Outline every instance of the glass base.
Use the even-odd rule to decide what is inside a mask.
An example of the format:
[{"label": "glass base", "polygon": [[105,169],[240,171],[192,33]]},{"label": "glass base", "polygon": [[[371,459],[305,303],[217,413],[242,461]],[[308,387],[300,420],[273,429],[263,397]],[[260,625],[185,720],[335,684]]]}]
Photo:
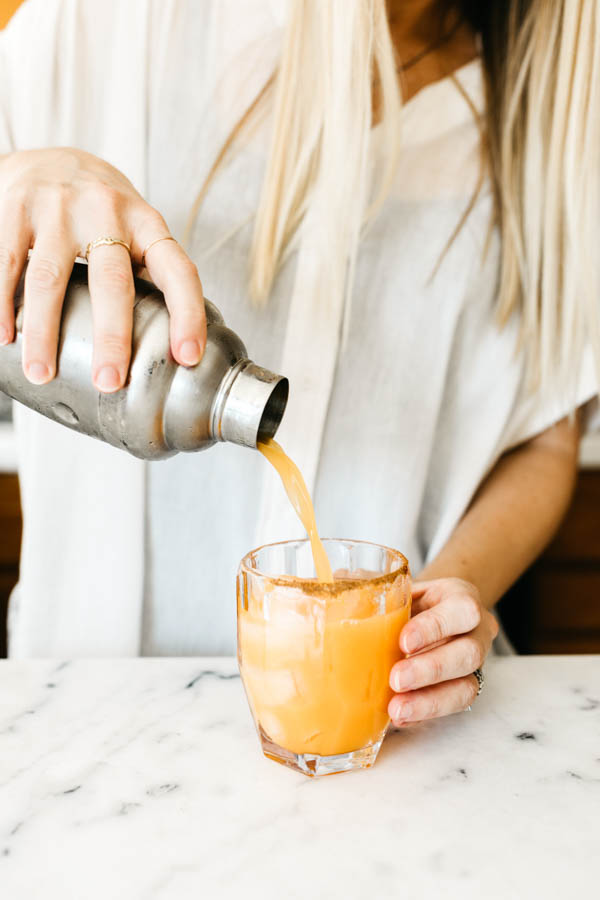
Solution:
[{"label": "glass base", "polygon": [[378,741],[358,750],[340,754],[325,756],[317,754],[305,753],[298,754],[281,747],[270,739],[260,727],[259,733],[264,755],[268,758],[302,773],[310,777],[328,775],[365,768],[369,768],[374,764],[383,741],[383,737]]}]

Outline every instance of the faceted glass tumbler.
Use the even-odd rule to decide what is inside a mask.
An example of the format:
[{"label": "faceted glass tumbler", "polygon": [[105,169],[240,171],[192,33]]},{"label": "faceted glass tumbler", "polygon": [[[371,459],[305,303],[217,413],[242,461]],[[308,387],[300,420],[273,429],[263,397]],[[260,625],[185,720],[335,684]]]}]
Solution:
[{"label": "faceted glass tumbler", "polygon": [[248,553],[240,564],[237,580],[238,660],[242,679],[265,756],[309,775],[325,775],[373,765],[389,725],[387,707],[390,699],[389,674],[394,663],[401,658],[399,635],[410,614],[411,601],[409,564],[401,552],[363,541],[324,539],[324,543],[335,577],[331,584],[316,581],[310,545],[307,539],[266,545]]}]

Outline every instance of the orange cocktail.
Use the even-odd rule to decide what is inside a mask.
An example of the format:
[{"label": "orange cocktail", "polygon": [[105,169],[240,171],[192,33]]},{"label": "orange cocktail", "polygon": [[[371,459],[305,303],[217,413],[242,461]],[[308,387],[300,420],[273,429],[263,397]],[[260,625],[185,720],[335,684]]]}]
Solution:
[{"label": "orange cocktail", "polygon": [[402,655],[399,648],[399,634],[410,615],[409,573],[407,561],[399,552],[363,541],[323,541],[335,575],[333,583],[319,582],[308,574],[313,572],[308,541],[296,541],[266,546],[247,555],[241,564],[238,576],[238,650],[240,671],[265,754],[310,774],[325,774],[373,764],[389,723],[387,707],[391,694],[389,676],[392,666]]}]

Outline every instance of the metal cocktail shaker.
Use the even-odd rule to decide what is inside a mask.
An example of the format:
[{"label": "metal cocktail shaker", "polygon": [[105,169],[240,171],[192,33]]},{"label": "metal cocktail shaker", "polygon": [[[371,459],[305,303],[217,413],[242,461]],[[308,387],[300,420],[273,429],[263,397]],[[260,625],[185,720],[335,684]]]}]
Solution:
[{"label": "metal cocktail shaker", "polygon": [[57,359],[57,376],[48,384],[36,387],[25,378],[21,364],[24,276],[15,295],[16,340],[0,349],[0,389],[17,401],[70,428],[105,441],[140,458],[155,460],[180,452],[202,450],[221,440],[255,448],[258,441],[273,437],[283,416],[288,396],[288,380],[261,368],[249,360],[242,340],[225,326],[222,316],[213,304],[206,302],[208,329],[206,350],[200,364],[189,369],[178,365],[169,351],[169,318],[162,293],[148,281],[137,279],[130,372],[125,388],[113,394],[100,394],[91,382],[93,332],[91,304],[87,281],[87,265],[76,263],[65,297]]}]

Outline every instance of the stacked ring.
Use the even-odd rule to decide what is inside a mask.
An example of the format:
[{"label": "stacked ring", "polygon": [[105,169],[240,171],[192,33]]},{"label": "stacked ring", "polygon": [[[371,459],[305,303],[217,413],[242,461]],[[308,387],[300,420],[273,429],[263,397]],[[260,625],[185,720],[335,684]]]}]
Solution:
[{"label": "stacked ring", "polygon": [[102,237],[92,241],[87,245],[84,256],[86,260],[89,260],[89,256],[92,251],[98,247],[103,246],[119,245],[124,247],[130,255],[131,253],[131,247],[127,242],[121,239],[108,236],[106,237]]},{"label": "stacked ring", "polygon": [[157,238],[149,243],[144,249],[141,256],[141,265],[145,267],[145,258],[148,251],[156,244],[162,241],[172,241],[176,242],[176,239],[170,235],[168,235]]}]

